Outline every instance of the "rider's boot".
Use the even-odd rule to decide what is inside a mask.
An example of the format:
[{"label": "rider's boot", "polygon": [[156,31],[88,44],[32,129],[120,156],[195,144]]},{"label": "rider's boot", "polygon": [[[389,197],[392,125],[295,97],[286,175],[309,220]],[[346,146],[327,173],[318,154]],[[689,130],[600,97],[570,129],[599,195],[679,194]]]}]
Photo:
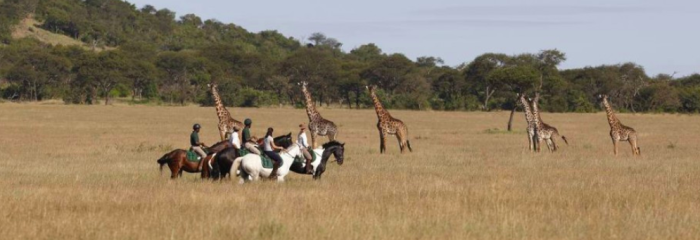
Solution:
[{"label": "rider's boot", "polygon": [[307,175],[308,174],[313,174],[313,166],[311,164],[311,159],[306,159],[305,166]]},{"label": "rider's boot", "polygon": [[269,180],[273,180],[277,179],[277,172],[280,165],[279,162],[274,162],[273,165],[273,169],[271,173],[268,177]]}]

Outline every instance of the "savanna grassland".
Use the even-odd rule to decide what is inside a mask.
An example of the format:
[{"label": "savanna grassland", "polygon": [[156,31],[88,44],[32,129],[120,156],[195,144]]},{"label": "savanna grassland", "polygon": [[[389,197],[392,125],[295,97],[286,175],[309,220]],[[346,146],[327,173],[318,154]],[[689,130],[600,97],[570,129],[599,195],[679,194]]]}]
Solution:
[{"label": "savanna grassland", "polygon": [[[0,235],[4,239],[686,239],[700,237],[700,123],[700,115],[676,115],[618,114],[623,123],[636,128],[639,134],[642,157],[633,158],[628,143],[621,145],[619,156],[613,157],[605,114],[544,114],[542,119],[558,128],[570,141],[569,147],[562,144],[560,152],[535,154],[528,152],[522,112],[516,114],[515,133],[504,133],[508,112],[475,113],[414,111],[390,111],[409,125],[413,153],[400,155],[396,139],[389,140],[388,153],[380,156],[375,113],[371,110],[321,109],[322,115],[340,126],[339,140],[346,142],[345,165],[330,164],[322,180],[314,181],[308,176],[290,174],[285,183],[263,182],[241,185],[234,181],[218,182],[202,181],[193,173],[172,182],[167,171],[160,174],[155,160],[171,148],[186,148],[192,123],[203,124],[201,137],[208,145],[219,139],[213,107],[91,106],[21,104],[5,103],[0,105]],[[250,116],[254,121],[253,135],[261,136],[266,126],[273,126],[279,134],[297,130],[295,126],[307,120],[304,110],[287,108],[229,109],[240,120]]]}]

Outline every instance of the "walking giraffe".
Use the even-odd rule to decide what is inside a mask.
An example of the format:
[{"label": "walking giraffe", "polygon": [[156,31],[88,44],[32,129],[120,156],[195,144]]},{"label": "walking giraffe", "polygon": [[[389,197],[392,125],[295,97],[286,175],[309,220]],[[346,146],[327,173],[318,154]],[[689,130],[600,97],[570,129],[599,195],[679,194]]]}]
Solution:
[{"label": "walking giraffe", "polygon": [[540,97],[539,93],[535,93],[535,97],[532,101],[532,109],[534,118],[536,135],[537,140],[536,143],[536,151],[540,153],[541,147],[541,141],[544,140],[547,145],[551,153],[555,151],[559,148],[556,144],[554,136],[561,136],[562,140],[568,145],[568,141],[565,136],[559,134],[556,128],[543,122],[540,115],[538,105],[539,97]]},{"label": "walking giraffe", "polygon": [[238,130],[243,129],[244,127],[243,123],[239,121],[232,118],[230,113],[225,107],[218,93],[217,88],[217,84],[211,83],[207,85],[210,89],[215,101],[216,107],[216,113],[219,120],[218,127],[220,135],[222,141],[227,139],[227,134],[232,134],[235,128]]},{"label": "walking giraffe", "polygon": [[526,98],[524,94],[520,93],[518,93],[519,100],[521,105],[522,105],[525,116],[525,119],[527,123],[527,129],[529,145],[529,151],[533,151],[537,150],[535,145],[536,141],[535,129],[536,129],[534,116],[530,107],[530,103],[529,102]]},{"label": "walking giraffe", "polygon": [[307,88],[308,83],[304,81],[298,84],[301,85],[303,94],[304,94],[306,102],[306,110],[309,121],[308,128],[311,133],[311,142],[312,149],[316,149],[316,136],[328,136],[329,141],[335,141],[338,133],[338,129],[334,122],[324,119],[316,109],[310,93]]},{"label": "walking giraffe", "polygon": [[377,127],[379,131],[380,137],[380,153],[384,153],[386,150],[386,141],[387,135],[396,135],[399,142],[401,152],[402,154],[407,146],[412,153],[412,149],[410,145],[410,141],[408,139],[408,129],[406,125],[400,120],[392,117],[386,109],[382,105],[375,93],[376,86],[365,86],[369,91],[375,107],[376,112],[378,119]]},{"label": "walking giraffe", "polygon": [[618,141],[628,141],[630,144],[632,149],[633,155],[641,155],[640,149],[637,143],[637,132],[633,128],[623,125],[620,121],[615,115],[613,109],[608,101],[608,95],[598,95],[598,98],[601,99],[606,111],[608,122],[610,126],[610,134],[614,147],[614,155],[617,155],[618,151]]}]

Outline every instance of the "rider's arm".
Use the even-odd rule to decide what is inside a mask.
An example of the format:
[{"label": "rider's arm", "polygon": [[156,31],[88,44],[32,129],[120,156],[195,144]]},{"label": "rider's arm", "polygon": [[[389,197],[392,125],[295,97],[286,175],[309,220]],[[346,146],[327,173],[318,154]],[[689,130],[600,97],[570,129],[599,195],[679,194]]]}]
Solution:
[{"label": "rider's arm", "polygon": [[284,150],[284,148],[280,147],[276,145],[275,145],[274,141],[270,141],[270,145],[272,146],[273,150],[275,149],[280,150]]}]

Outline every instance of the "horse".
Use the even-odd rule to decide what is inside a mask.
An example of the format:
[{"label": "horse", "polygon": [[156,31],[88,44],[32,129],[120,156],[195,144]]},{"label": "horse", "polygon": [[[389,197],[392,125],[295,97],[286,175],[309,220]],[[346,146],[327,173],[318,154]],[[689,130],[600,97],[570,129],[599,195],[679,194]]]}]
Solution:
[{"label": "horse", "polygon": [[[316,155],[317,158],[320,157],[321,161],[317,160],[311,163],[313,170],[313,179],[318,180],[322,177],[321,176],[325,171],[326,164],[329,159],[332,153],[335,157],[338,165],[343,165],[344,155],[344,144],[336,141],[330,141],[330,142],[323,144],[322,148],[313,150],[309,153]],[[290,171],[297,173],[306,175],[305,162],[294,162],[290,168]]]},{"label": "horse", "polygon": [[[241,169],[240,179],[239,183],[244,183],[249,180],[249,177],[256,181],[259,177],[268,177],[272,170],[263,168],[260,156],[250,154],[243,157],[235,158],[233,165],[233,169],[237,169],[240,165]],[[332,141],[323,145],[324,149],[319,149],[320,153],[314,150],[314,154],[318,154],[322,157],[321,161],[318,161],[314,167],[313,179],[320,179],[324,171],[325,173],[325,166],[332,153],[337,160],[339,165],[342,165],[344,157],[344,144],[334,141]],[[295,143],[294,145],[281,154],[283,161],[282,165],[279,167],[277,181],[279,182],[283,182],[285,177],[291,169],[291,166],[294,165],[294,158],[299,157],[303,159],[303,155],[299,148]],[[305,169],[302,164],[301,166],[297,166],[295,172],[305,174]]]},{"label": "horse", "polygon": [[[207,149],[209,153],[206,157],[198,162],[191,162],[187,160],[187,151],[183,149],[176,149],[168,153],[167,153],[157,160],[157,162],[160,166],[161,173],[164,165],[167,164],[171,171],[171,179],[174,179],[182,175],[182,171],[193,173],[201,172],[201,178],[208,178],[210,169],[208,165],[203,163],[208,162],[217,155],[217,153],[227,148],[233,147],[231,143],[227,141],[222,141],[215,144]],[[202,171],[199,170],[199,166],[203,164]]]},{"label": "horse", "polygon": [[[238,169],[240,166],[240,175],[241,179],[238,183],[242,184],[249,180],[249,175],[253,181],[257,180],[261,177],[269,177],[272,171],[272,169],[263,168],[261,156],[256,154],[248,154],[244,156],[236,158],[233,163],[232,169]],[[282,165],[278,169],[277,182],[283,182],[285,176],[289,173],[289,169],[293,162],[295,157],[303,157],[303,156],[298,145],[294,144],[280,153],[280,156],[283,161]]]},{"label": "horse", "polygon": [[[214,180],[218,179],[223,180],[226,176],[230,176],[230,174],[234,160],[240,156],[240,152],[238,148],[233,147],[231,148],[227,148],[218,153],[215,157],[212,166],[212,171],[211,175]],[[274,138],[275,145],[280,146],[284,148],[288,148],[292,143],[292,139],[291,132],[286,135],[282,135]]]}]

